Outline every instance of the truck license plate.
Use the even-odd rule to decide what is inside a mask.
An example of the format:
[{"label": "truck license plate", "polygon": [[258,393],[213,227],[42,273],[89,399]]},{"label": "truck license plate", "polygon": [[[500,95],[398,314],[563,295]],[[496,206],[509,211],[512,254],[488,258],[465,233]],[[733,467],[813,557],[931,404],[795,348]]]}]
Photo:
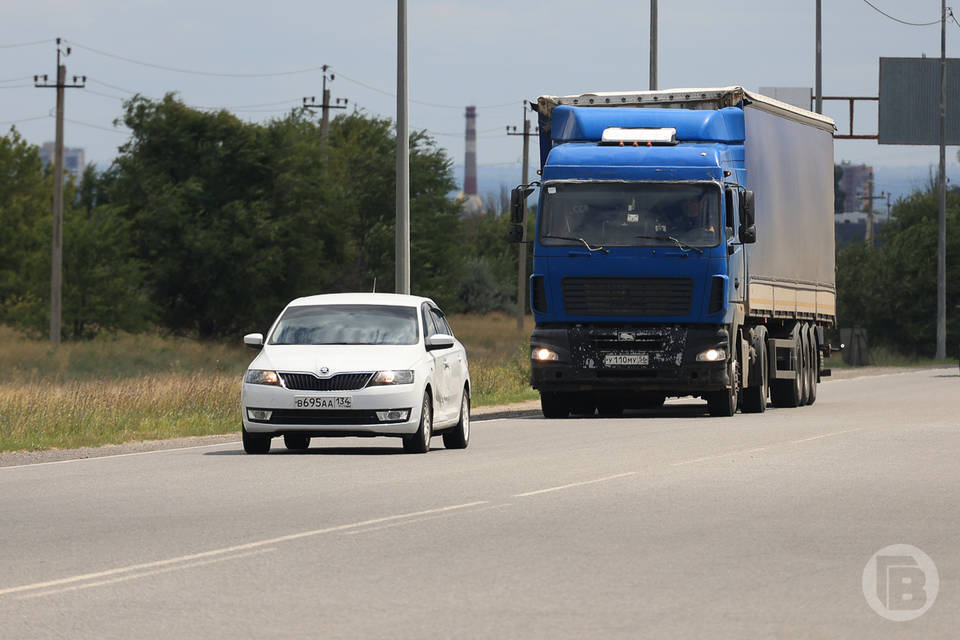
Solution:
[{"label": "truck license plate", "polygon": [[348,409],[352,408],[352,396],[346,396],[326,397],[310,396],[295,396],[295,405],[297,408],[318,409]]},{"label": "truck license plate", "polygon": [[641,354],[606,354],[604,357],[604,364],[607,366],[634,366],[639,365],[641,366],[649,364],[649,357],[647,353]]}]

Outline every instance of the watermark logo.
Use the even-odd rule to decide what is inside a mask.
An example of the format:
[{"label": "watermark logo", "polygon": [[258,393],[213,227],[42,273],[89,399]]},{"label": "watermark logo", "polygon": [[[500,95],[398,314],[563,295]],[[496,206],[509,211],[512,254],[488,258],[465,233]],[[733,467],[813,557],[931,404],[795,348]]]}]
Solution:
[{"label": "watermark logo", "polygon": [[877,551],[867,562],[862,574],[862,589],[867,602],[876,613],[886,619],[900,622],[913,620],[921,616],[934,604],[939,588],[939,573],[932,559],[920,549],[906,544],[894,544]]}]

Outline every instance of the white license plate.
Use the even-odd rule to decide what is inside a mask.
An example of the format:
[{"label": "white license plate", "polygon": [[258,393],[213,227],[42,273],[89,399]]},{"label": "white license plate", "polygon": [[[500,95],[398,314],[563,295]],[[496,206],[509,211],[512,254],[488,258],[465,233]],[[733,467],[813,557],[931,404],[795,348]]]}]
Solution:
[{"label": "white license plate", "polygon": [[314,396],[295,396],[295,405],[297,408],[314,409],[348,409],[352,408],[352,396],[346,396],[326,397]]},{"label": "white license plate", "polygon": [[639,365],[641,366],[649,364],[649,357],[647,353],[641,354],[606,354],[604,357],[604,364],[607,366],[634,366]]}]

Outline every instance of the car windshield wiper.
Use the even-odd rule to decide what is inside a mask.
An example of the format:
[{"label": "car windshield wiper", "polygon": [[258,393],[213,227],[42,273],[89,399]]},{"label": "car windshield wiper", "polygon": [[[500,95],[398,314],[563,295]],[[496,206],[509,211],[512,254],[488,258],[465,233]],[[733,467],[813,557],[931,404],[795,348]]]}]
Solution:
[{"label": "car windshield wiper", "polygon": [[543,239],[560,239],[581,242],[590,252],[599,251],[609,255],[609,250],[602,246],[592,247],[590,245],[586,240],[580,237],[576,237],[553,235],[543,235]]},{"label": "car windshield wiper", "polygon": [[682,250],[687,251],[692,249],[703,255],[703,250],[697,247],[693,247],[685,244],[675,237],[668,235],[653,236],[645,235],[635,235],[634,238],[654,240],[669,240],[673,242]]}]

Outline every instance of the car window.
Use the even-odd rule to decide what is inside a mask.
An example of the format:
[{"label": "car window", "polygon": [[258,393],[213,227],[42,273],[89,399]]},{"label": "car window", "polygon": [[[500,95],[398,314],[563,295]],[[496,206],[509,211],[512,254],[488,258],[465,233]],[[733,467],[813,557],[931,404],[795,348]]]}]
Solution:
[{"label": "car window", "polygon": [[416,307],[378,305],[312,305],[287,307],[271,335],[269,344],[283,345],[326,344],[417,344]]},{"label": "car window", "polygon": [[421,315],[423,324],[423,335],[425,339],[432,335],[438,333],[432,321],[432,315],[429,311],[429,307],[425,302],[422,307],[422,311]]},{"label": "car window", "polygon": [[431,308],[431,316],[437,333],[451,334],[450,330],[441,313],[436,308]]}]

